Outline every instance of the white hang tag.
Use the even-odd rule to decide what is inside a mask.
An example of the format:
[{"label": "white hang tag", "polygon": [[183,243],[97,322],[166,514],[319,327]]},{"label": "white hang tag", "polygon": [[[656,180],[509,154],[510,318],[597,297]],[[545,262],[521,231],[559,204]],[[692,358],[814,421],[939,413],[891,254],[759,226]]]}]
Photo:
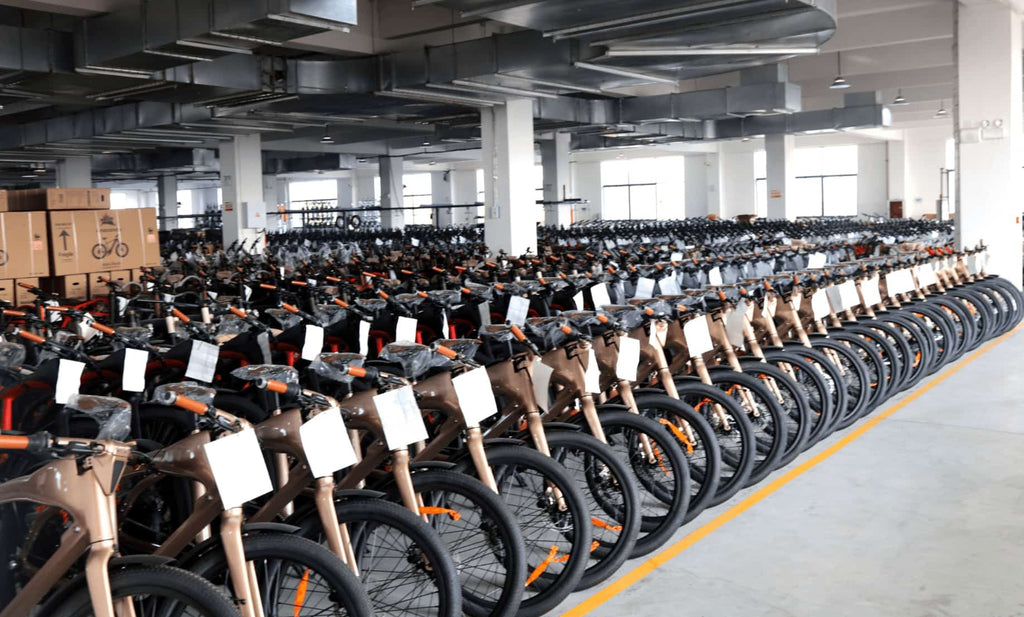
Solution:
[{"label": "white hang tag", "polygon": [[720,269],[717,265],[708,272],[708,276],[709,284],[713,286],[720,286],[724,284]]},{"label": "white hang tag", "polygon": [[453,378],[452,381],[467,428],[477,428],[482,421],[498,413],[498,411],[489,377],[486,368],[478,368],[463,373]]},{"label": "white hang tag", "polygon": [[188,363],[186,371],[185,377],[208,383],[212,382],[214,378],[219,354],[219,348],[215,345],[202,341],[196,340],[192,340]]},{"label": "white hang tag", "polygon": [[175,298],[174,294],[165,293],[161,293],[162,301],[166,304],[173,305]]},{"label": "white hang tag", "polygon": [[405,448],[409,445],[427,439],[428,435],[411,386],[405,386],[373,397],[383,430],[388,448],[392,450]]},{"label": "white hang tag", "polygon": [[265,364],[272,364],[271,356],[271,352],[269,344],[269,333],[265,332],[260,332],[257,336],[257,343],[259,347],[264,365]]},{"label": "white hang tag", "polygon": [[882,302],[880,295],[878,278],[875,276],[861,282],[861,293],[864,299],[864,305],[867,307],[872,307],[881,304]]},{"label": "white hang tag", "polygon": [[485,301],[477,305],[478,311],[481,327],[491,325],[491,320],[490,303]]},{"label": "white hang tag", "polygon": [[637,380],[638,367],[640,360],[640,341],[629,337],[619,337],[619,350],[616,365],[616,374],[618,378],[626,381],[633,382]]},{"label": "white hang tag", "polygon": [[411,238],[411,245],[414,247],[419,247],[420,245],[420,241],[416,238]]},{"label": "white hang tag", "polygon": [[745,342],[744,331],[744,325],[746,322],[745,308],[739,308],[730,312],[726,315],[725,322],[725,327],[728,340],[735,347],[740,348],[744,347]]},{"label": "white hang tag", "polygon": [[245,285],[243,288],[244,299],[247,303],[251,297],[253,290],[251,286]]},{"label": "white hang tag", "polygon": [[902,269],[888,274],[885,279],[886,281],[888,296],[894,296],[898,294],[908,293],[914,289],[914,283],[910,271],[906,269]]},{"label": "white hang tag", "polygon": [[305,456],[311,472],[314,478],[326,477],[357,462],[357,457],[338,407],[332,407],[312,417],[299,428],[299,434]]},{"label": "white hang tag", "polygon": [[303,360],[311,361],[316,360],[323,351],[324,343],[324,331],[322,327],[315,325],[307,324],[304,328],[304,338],[303,345],[300,356]]},{"label": "white hang tag", "polygon": [[176,334],[177,330],[178,319],[172,315],[165,316],[165,323],[168,334]]},{"label": "white hang tag", "polygon": [[601,393],[600,382],[600,372],[595,353],[593,349],[589,349],[587,364],[585,372],[585,390],[589,393]]},{"label": "white hang tag", "polygon": [[808,256],[808,262],[807,269],[816,269],[824,267],[826,264],[826,253],[813,253]]},{"label": "white hang tag", "polygon": [[130,392],[143,392],[146,386],[145,379],[146,368],[148,363],[149,351],[130,348],[124,348],[124,362],[122,374],[122,390]]},{"label": "white hang tag", "polygon": [[607,285],[603,283],[598,283],[590,288],[591,296],[595,309],[599,309],[603,306],[606,306],[611,304]]},{"label": "white hang tag", "polygon": [[579,291],[573,298],[574,303],[577,310],[582,311],[585,309],[584,295],[582,291]]},{"label": "white hang tag", "polygon": [[542,412],[548,411],[549,407],[549,387],[553,369],[544,364],[537,358],[533,365],[532,380],[533,391],[536,403]]},{"label": "white hang tag", "polygon": [[393,269],[389,269],[389,279],[392,280],[397,280],[397,277],[395,272]]},{"label": "white hang tag", "polygon": [[633,297],[642,299],[645,298],[651,298],[653,295],[655,283],[653,279],[642,277],[640,277],[637,281],[635,293]]},{"label": "white hang tag", "polygon": [[207,295],[209,299],[215,301],[218,297],[219,293],[212,291],[206,291]]},{"label": "white hang tag", "polygon": [[849,280],[839,284],[839,292],[841,295],[843,306],[846,308],[851,308],[860,304],[860,297],[857,291],[856,282]]},{"label": "white hang tag", "polygon": [[670,256],[670,261],[675,262],[679,262],[683,260],[683,254],[680,252],[673,252]]},{"label": "white hang tag", "polygon": [[763,317],[770,319],[774,318],[777,310],[778,298],[773,295],[765,299],[763,303],[762,312]]},{"label": "white hang tag", "polygon": [[920,266],[917,266],[916,271],[918,282],[922,288],[935,284],[937,279],[936,278],[934,270],[928,265],[924,265]]},{"label": "white hang tag", "polygon": [[448,316],[447,315],[447,310],[442,310],[442,320],[441,327],[440,338],[453,338],[455,337],[450,337]]},{"label": "white hang tag", "polygon": [[798,290],[791,297],[790,304],[794,312],[799,312],[802,305],[803,299],[803,293]]},{"label": "white hang tag", "polygon": [[120,296],[115,297],[116,303],[116,310],[119,317],[124,315],[126,309],[129,303],[129,300]]},{"label": "white hang tag", "polygon": [[87,342],[97,335],[97,331],[91,327],[95,322],[95,318],[89,313],[85,313],[82,318],[82,319],[76,322],[74,328],[77,335]]},{"label": "white hang tag", "polygon": [[826,290],[828,301],[833,311],[840,312],[844,310],[843,299],[839,286],[835,285],[827,288]]},{"label": "white hang tag", "polygon": [[530,303],[528,299],[520,296],[510,296],[509,303],[506,319],[507,322],[517,326],[523,326],[527,317]]},{"label": "white hang tag", "polygon": [[661,295],[680,295],[681,291],[675,279],[674,275],[661,279],[658,283]]},{"label": "white hang tag", "polygon": [[711,337],[706,317],[702,315],[690,320],[684,324],[684,334],[690,356],[700,355],[704,353],[712,351],[714,347]]},{"label": "white hang tag", "polygon": [[822,290],[817,290],[811,298],[811,304],[813,316],[815,320],[820,319],[830,314],[830,307],[829,298],[826,292]]},{"label": "white hang tag", "polygon": [[272,491],[273,487],[259,443],[254,429],[246,429],[237,433],[224,436],[212,442],[205,444],[203,448],[213,475],[224,510],[240,507],[251,500]]},{"label": "white hang tag", "polygon": [[364,356],[368,355],[369,347],[369,337],[371,325],[370,323],[364,320],[360,320],[359,325],[359,332],[358,336],[359,342],[359,353]]},{"label": "white hang tag", "polygon": [[84,363],[77,361],[65,359],[59,359],[58,372],[55,393],[55,400],[56,404],[62,405],[66,404],[71,396],[79,393],[79,389],[81,382],[81,376],[85,367]]},{"label": "white hang tag", "polygon": [[395,331],[395,342],[416,342],[416,335],[418,322],[417,319],[403,316],[398,316]]},{"label": "white hang tag", "polygon": [[667,340],[667,325],[660,321],[655,320],[650,323],[649,345],[664,348]]}]

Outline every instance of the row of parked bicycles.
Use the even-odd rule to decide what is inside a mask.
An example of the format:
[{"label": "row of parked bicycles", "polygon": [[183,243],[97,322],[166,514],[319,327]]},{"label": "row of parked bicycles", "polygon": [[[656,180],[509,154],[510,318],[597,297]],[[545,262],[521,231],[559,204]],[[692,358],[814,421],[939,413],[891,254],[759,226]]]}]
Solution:
[{"label": "row of parked bicycles", "polygon": [[606,581],[628,560],[655,551],[701,514],[769,476],[833,433],[848,428],[891,398],[1021,321],[1023,297],[1011,283],[987,274],[984,250],[954,251],[943,244],[865,253],[851,233],[829,234],[830,244],[779,247],[771,234],[749,253],[707,255],[640,227],[629,243],[555,243],[542,255],[489,255],[418,239],[392,251],[367,238],[339,254],[302,242],[304,258],[272,249],[266,256],[222,252],[211,264],[182,258],[124,288],[111,282],[109,295],[72,306],[37,289],[34,305],[2,308],[0,354],[0,549],[8,572],[0,579],[1,615],[265,617],[291,615],[533,617],[552,611],[571,593]]}]

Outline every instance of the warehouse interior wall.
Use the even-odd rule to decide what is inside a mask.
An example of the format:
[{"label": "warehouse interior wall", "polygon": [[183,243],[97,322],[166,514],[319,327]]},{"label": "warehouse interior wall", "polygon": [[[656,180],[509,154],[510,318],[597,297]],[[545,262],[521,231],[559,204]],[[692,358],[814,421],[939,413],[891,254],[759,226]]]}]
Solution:
[{"label": "warehouse interior wall", "polygon": [[887,155],[887,144],[883,143],[860,144],[858,148],[857,209],[858,214],[877,215],[883,216],[888,214]]}]

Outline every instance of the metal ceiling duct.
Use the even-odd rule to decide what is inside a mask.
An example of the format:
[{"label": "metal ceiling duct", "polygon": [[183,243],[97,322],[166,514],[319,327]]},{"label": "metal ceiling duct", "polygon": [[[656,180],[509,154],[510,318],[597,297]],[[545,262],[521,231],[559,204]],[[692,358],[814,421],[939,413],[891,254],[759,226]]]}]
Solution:
[{"label": "metal ceiling duct", "polygon": [[265,46],[279,46],[289,40],[334,29],[344,29],[357,23],[356,0],[143,0],[136,6],[81,21],[76,28],[76,66],[80,70],[146,77],[151,72],[196,62],[208,61],[232,53],[250,53]]}]

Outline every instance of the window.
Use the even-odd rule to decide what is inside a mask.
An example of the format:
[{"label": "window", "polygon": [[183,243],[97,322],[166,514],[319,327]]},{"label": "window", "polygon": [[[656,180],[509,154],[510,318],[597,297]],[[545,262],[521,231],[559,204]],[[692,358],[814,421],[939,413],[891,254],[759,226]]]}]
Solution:
[{"label": "window", "polygon": [[[535,202],[540,202],[544,200],[543,177],[543,167],[535,164],[533,172],[533,182],[535,186],[534,197]],[[484,179],[484,169],[478,169],[476,173],[477,175],[477,201],[481,203],[486,203],[486,199]],[[537,223],[543,225],[544,221],[544,206],[541,204],[535,204],[537,215]],[[478,217],[485,217],[485,207],[478,208]]]},{"label": "window", "polygon": [[[793,163],[795,174],[795,183],[787,200],[792,199],[786,206],[792,217],[833,216],[853,216],[857,214],[857,196],[858,150],[856,145],[796,149],[793,153]],[[766,157],[764,150],[755,153],[754,160],[757,215],[766,217],[768,208]]]},{"label": "window", "polygon": [[415,210],[406,210],[404,220],[406,225],[430,225],[433,221],[433,209],[418,207],[432,204],[432,179],[430,173],[421,173],[419,174],[407,174],[403,176],[403,206],[410,208],[419,208]]},{"label": "window", "polygon": [[681,156],[645,159],[602,161],[601,172],[603,191],[603,218],[608,220],[639,219],[676,219],[684,217],[685,196],[683,171],[685,159]]},{"label": "window", "polygon": [[[178,206],[177,211],[178,216],[194,214],[192,197],[194,193],[190,190],[178,190],[176,198]],[[190,217],[177,219],[178,228],[185,229],[193,228],[195,223],[195,219]]]},{"label": "window", "polygon": [[[326,207],[335,208],[337,204],[337,181],[333,178],[323,180],[299,181],[289,182],[289,209],[296,210],[303,210],[309,208],[319,208]],[[303,226],[303,215],[293,216],[289,218],[292,228]]]}]

